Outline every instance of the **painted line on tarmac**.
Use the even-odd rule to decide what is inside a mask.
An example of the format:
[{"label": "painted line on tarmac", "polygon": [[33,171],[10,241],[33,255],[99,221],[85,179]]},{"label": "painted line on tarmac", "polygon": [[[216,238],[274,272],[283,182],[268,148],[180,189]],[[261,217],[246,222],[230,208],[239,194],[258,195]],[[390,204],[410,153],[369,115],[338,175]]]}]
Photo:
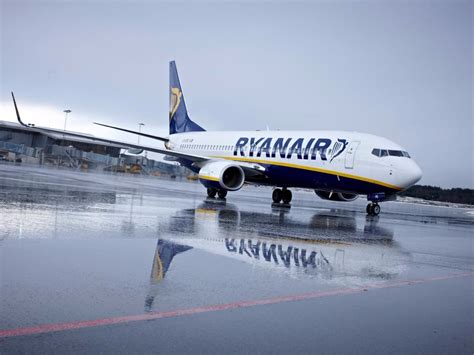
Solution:
[{"label": "painted line on tarmac", "polygon": [[220,311],[274,304],[320,298],[341,295],[356,294],[371,290],[392,288],[406,286],[414,285],[457,278],[470,277],[474,276],[474,272],[468,272],[428,278],[394,282],[380,285],[372,285],[364,287],[336,289],[324,291],[319,291],[307,293],[256,300],[240,301],[232,303],[214,305],[169,311],[158,312],[154,312],[142,314],[108,318],[86,321],[81,321],[51,324],[44,324],[36,326],[20,328],[0,330],[0,338],[6,338],[20,336],[32,335],[95,327],[134,322],[167,318],[172,318],[203,313]]}]

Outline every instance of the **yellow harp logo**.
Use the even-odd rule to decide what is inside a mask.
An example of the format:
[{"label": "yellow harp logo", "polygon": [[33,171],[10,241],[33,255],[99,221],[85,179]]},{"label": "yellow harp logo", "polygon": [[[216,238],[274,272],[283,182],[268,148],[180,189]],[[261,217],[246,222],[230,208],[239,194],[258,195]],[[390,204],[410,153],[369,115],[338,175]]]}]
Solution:
[{"label": "yellow harp logo", "polygon": [[163,265],[161,260],[159,247],[158,246],[155,252],[155,257],[153,263],[151,275],[151,279],[155,282],[162,280],[164,276],[163,271]]},{"label": "yellow harp logo", "polygon": [[171,118],[172,119],[179,106],[181,101],[182,93],[179,88],[171,88],[170,97],[170,115],[169,117],[171,122]]}]

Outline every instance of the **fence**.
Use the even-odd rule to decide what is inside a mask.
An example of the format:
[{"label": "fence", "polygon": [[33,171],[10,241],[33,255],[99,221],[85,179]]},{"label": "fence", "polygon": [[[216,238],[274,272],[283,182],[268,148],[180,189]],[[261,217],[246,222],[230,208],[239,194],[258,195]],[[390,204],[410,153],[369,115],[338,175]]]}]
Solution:
[{"label": "fence", "polygon": [[106,155],[99,154],[91,152],[86,152],[78,150],[72,147],[66,147],[62,146],[52,145],[47,150],[49,154],[60,157],[64,157],[81,160],[85,160],[90,162],[107,165],[119,165],[119,158],[113,157]]},{"label": "fence", "polygon": [[32,157],[36,157],[39,151],[39,150],[36,149],[31,147],[26,147],[25,145],[21,144],[17,144],[8,142],[0,141],[0,150],[2,150],[18,154],[20,154]]}]

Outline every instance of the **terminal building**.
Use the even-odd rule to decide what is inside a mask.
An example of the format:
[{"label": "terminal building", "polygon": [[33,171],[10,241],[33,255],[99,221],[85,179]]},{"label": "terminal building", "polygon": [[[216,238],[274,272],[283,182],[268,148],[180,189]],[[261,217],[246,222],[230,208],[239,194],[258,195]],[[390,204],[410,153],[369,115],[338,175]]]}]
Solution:
[{"label": "terminal building", "polygon": [[129,155],[122,153],[128,151],[123,146],[111,143],[96,142],[91,134],[90,139],[76,136],[67,131],[63,133],[43,131],[38,129],[33,126],[27,127],[14,122],[6,121],[0,121],[0,160],[21,163],[61,166],[79,169],[94,169],[147,174],[153,174],[164,173],[172,175],[186,175],[184,167],[160,162],[138,155]]}]

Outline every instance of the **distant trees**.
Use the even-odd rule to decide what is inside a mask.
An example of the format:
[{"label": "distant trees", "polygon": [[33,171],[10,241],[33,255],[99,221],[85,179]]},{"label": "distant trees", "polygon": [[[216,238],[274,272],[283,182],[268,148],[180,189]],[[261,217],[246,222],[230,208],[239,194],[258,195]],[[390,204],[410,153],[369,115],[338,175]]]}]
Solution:
[{"label": "distant trees", "polygon": [[425,200],[429,200],[447,202],[466,204],[474,205],[474,190],[470,189],[460,188],[444,189],[435,186],[417,185],[413,186],[399,195],[406,196],[425,199]]}]

